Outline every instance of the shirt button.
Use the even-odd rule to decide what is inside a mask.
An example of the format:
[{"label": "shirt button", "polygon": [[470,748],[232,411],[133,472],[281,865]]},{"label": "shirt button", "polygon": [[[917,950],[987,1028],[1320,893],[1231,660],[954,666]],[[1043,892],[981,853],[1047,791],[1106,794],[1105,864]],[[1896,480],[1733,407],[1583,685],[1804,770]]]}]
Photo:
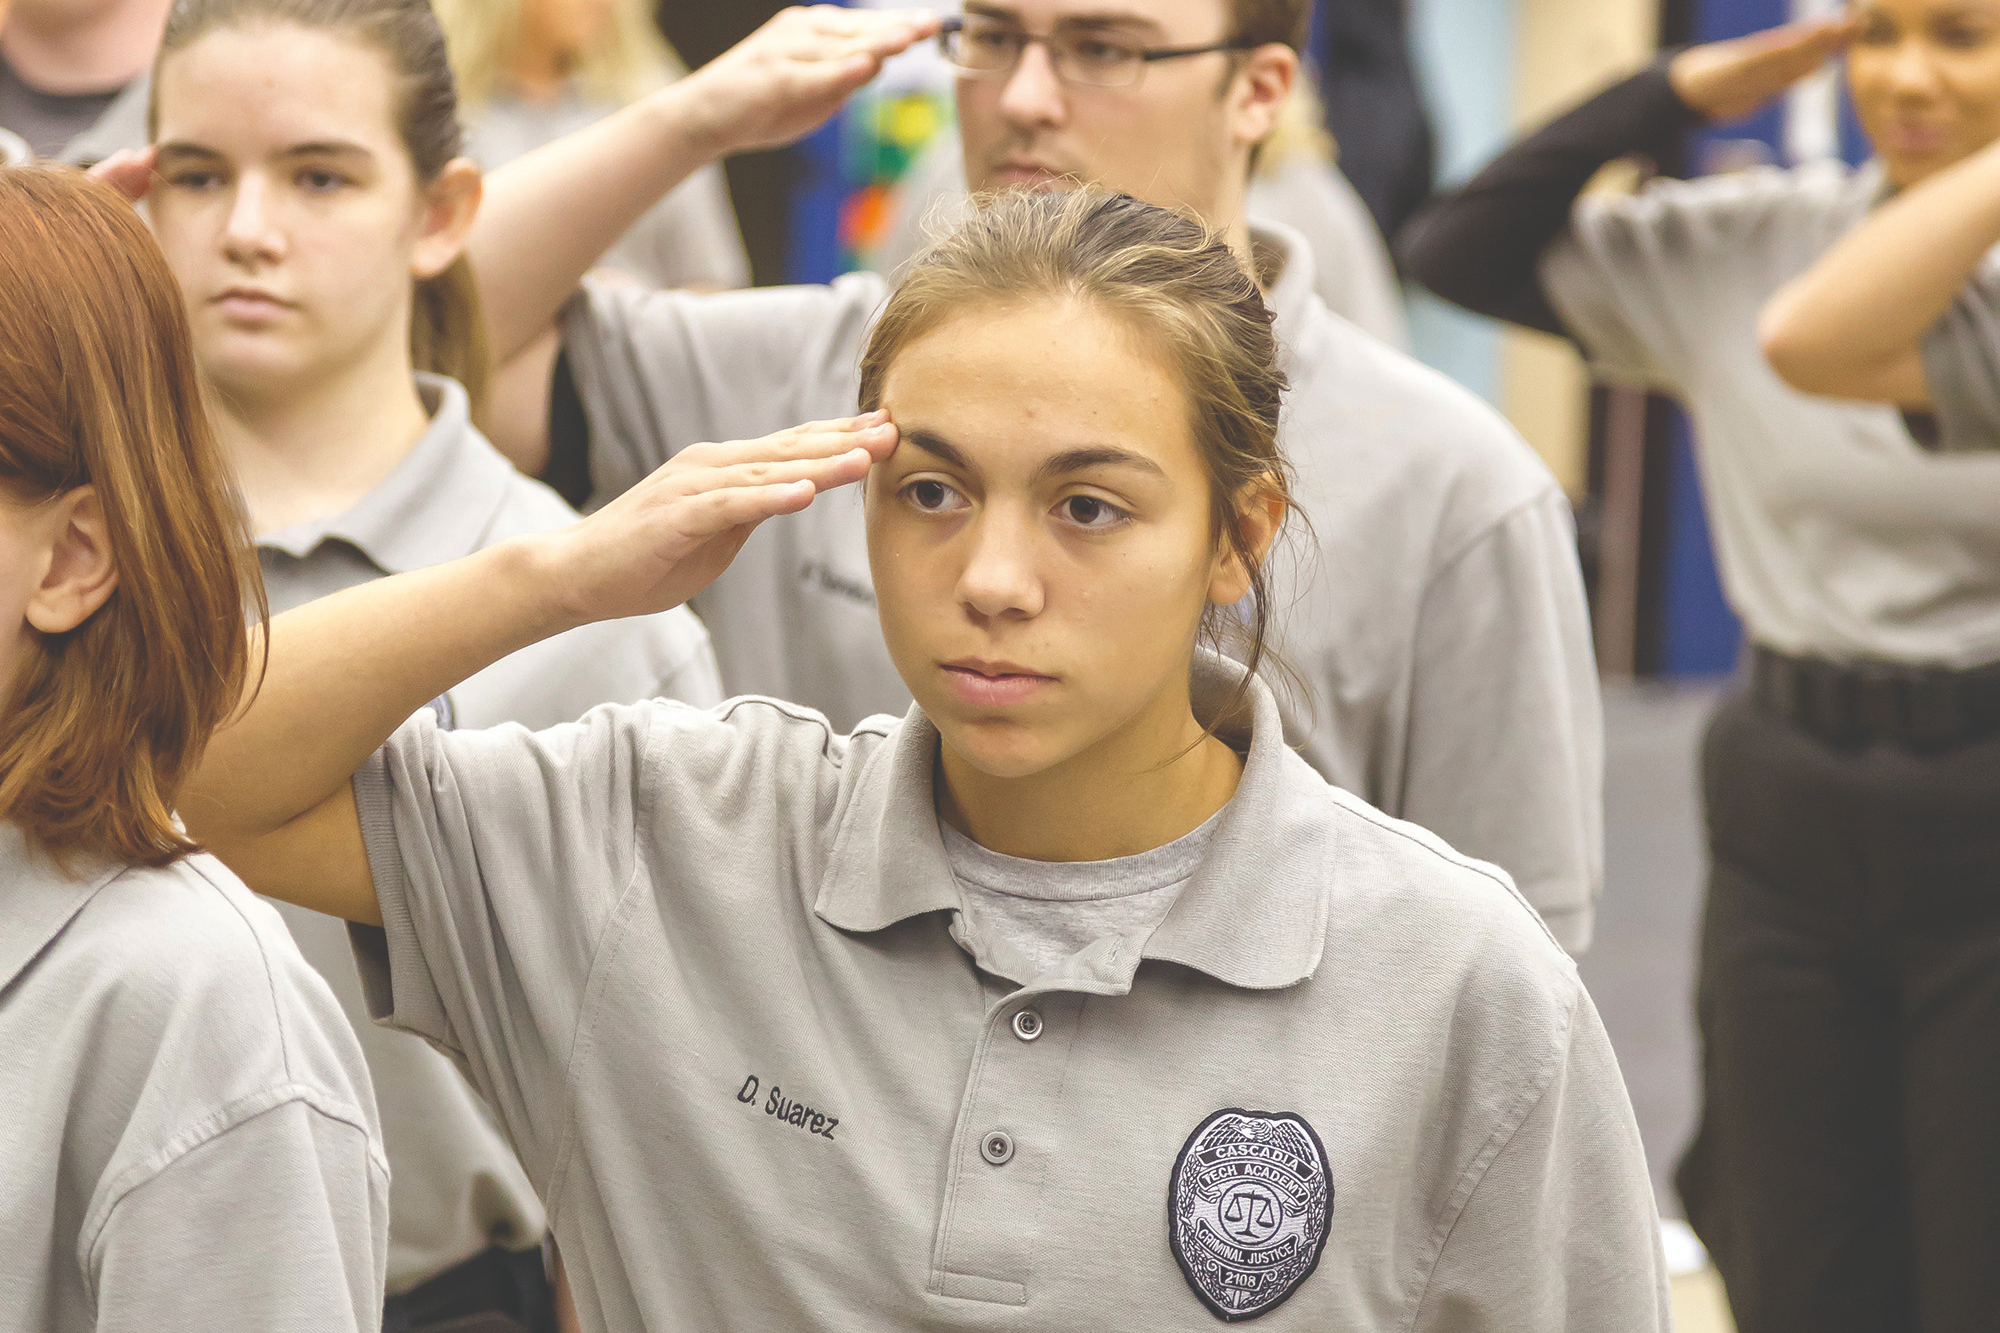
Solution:
[{"label": "shirt button", "polygon": [[1012,1019],[1012,1030],[1017,1037],[1024,1042],[1031,1042],[1039,1038],[1044,1029],[1043,1020],[1037,1011],[1032,1009],[1023,1009],[1016,1012]]},{"label": "shirt button", "polygon": [[1014,1154],[1014,1144],[1011,1136],[1003,1131],[992,1131],[985,1136],[981,1144],[981,1156],[990,1164],[997,1166],[1006,1164]]}]

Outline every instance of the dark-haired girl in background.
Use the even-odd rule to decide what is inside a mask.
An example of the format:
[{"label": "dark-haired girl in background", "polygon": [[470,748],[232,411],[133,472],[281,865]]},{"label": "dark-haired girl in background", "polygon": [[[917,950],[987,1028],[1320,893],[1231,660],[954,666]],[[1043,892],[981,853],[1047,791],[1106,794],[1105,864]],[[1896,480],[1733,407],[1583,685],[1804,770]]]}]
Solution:
[{"label": "dark-haired girl in background", "polygon": [[[1703,932],[1699,1013],[1705,1055],[1702,1127],[1677,1177],[1689,1219],[1714,1256],[1742,1331],[1969,1333],[2000,1324],[2000,897],[2000,455],[1936,452],[1927,424],[1886,405],[1806,397],[1775,375],[1758,348],[1761,307],[1889,195],[1924,180],[2000,137],[2000,4],[1993,0],[1860,0],[1841,15],[1667,56],[1526,138],[1411,224],[1402,248],[1410,272],[1444,296],[1486,313],[1572,337],[1603,373],[1675,393],[1690,409],[1722,583],[1751,640],[1751,687],[1716,713],[1703,760],[1712,873]],[[1843,49],[1852,97],[1878,156],[1856,172],[1835,162],[1657,183],[1636,196],[1576,198],[1600,165],[1631,152],[1663,155],[1695,124],[1744,116]]]}]

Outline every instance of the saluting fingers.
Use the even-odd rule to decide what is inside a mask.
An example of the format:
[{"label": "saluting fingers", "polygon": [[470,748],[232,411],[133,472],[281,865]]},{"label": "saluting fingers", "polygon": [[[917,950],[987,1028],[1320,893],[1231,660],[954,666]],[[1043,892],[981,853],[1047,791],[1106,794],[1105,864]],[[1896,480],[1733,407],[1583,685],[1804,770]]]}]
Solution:
[{"label": "saluting fingers", "polygon": [[866,450],[855,448],[833,456],[816,456],[785,460],[762,460],[712,468],[699,475],[697,489],[701,492],[731,488],[748,489],[810,481],[818,492],[851,483],[864,476],[872,460]]},{"label": "saluting fingers", "polygon": [[758,462],[835,457],[860,448],[877,461],[892,452],[897,438],[895,427],[887,421],[886,414],[876,413],[864,417],[809,423],[751,441],[698,445],[682,452],[681,457],[696,465],[718,468]]}]

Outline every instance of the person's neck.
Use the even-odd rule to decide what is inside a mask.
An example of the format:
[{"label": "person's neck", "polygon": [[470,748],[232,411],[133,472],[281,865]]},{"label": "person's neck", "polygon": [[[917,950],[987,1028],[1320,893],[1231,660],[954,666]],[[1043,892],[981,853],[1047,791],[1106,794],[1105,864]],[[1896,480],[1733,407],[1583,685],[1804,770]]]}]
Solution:
[{"label": "person's neck", "polygon": [[1261,288],[1265,288],[1264,276],[1258,267],[1253,238],[1247,216],[1247,162],[1245,168],[1245,185],[1224,198],[1215,201],[1214,206],[1202,212],[1209,226],[1219,229],[1230,248],[1237,253],[1259,283]]},{"label": "person's neck", "polygon": [[525,41],[517,42],[509,60],[508,72],[517,93],[525,102],[550,103],[559,99],[567,82],[573,62],[565,55],[550,48]]},{"label": "person's neck", "polygon": [[1183,690],[1088,750],[1043,772],[1020,778],[998,778],[974,768],[947,744],[940,745],[938,807],[943,820],[985,848],[1006,855],[1044,862],[1096,861],[1137,854],[1172,842],[1202,825],[1232,799],[1241,775],[1242,761],[1222,740],[1203,734]]},{"label": "person's neck", "polygon": [[13,12],[0,32],[0,53],[19,79],[38,91],[53,95],[84,95],[116,91],[144,72],[156,53],[171,0],[130,0],[123,4],[74,18],[33,22],[26,13]]},{"label": "person's neck", "polygon": [[255,533],[260,536],[300,523],[333,517],[350,509],[393,472],[431,425],[418,392],[405,348],[401,357],[385,356],[315,384],[260,385],[250,392],[230,385],[217,395],[223,409],[217,416],[218,433],[236,474]]}]

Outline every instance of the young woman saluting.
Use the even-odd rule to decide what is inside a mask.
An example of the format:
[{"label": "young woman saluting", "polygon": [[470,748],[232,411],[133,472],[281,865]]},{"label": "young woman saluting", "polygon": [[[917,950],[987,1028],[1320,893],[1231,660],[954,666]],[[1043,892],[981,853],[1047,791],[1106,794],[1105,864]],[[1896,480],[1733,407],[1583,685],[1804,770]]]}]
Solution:
[{"label": "young woman saluting", "polygon": [[[1774,374],[1758,346],[1763,304],[1884,203],[2000,138],[2000,0],[1859,0],[1837,16],[1674,53],[1553,121],[1413,222],[1403,241],[1409,270],[1433,289],[1474,309],[1572,336],[1605,375],[1673,392],[1689,406],[1721,578],[1750,641],[1749,688],[1716,711],[1702,759],[1711,862],[1698,1005],[1704,1046],[1702,1126],[1676,1177],[1689,1219],[1716,1259],[1741,1333],[1992,1330],[2000,1315],[2000,1138],[2000,843],[2000,457],[1937,452],[1926,422],[1887,405],[1806,396]],[[1853,101],[1878,156],[1856,171],[1831,162],[1656,183],[1635,196],[1577,196],[1599,166],[1628,152],[1663,153],[1695,123],[1746,114],[1843,50]]]},{"label": "young woman saluting", "polygon": [[[218,741],[188,806],[193,825],[263,890],[374,926],[355,937],[378,1012],[462,1054],[549,1202],[585,1327],[754,1329],[1199,1328],[1269,1314],[1272,1328],[1664,1330],[1668,1320],[1645,1164],[1608,1042],[1569,962],[1503,876],[1331,788],[1285,746],[1275,700],[1259,678],[1202,646],[1209,630],[1264,632],[1263,560],[1288,508],[1276,434],[1282,386],[1268,308],[1228,245],[1181,216],[1098,191],[1002,197],[919,262],[884,310],[862,361],[862,416],[736,444],[695,445],[580,525],[326,599],[275,622],[266,687]],[[756,523],[861,478],[884,636],[917,705],[839,736],[811,711],[752,697],[708,711],[661,703],[609,708],[549,732],[446,733],[412,707],[485,662],[570,625],[678,605],[721,571]]]}]

